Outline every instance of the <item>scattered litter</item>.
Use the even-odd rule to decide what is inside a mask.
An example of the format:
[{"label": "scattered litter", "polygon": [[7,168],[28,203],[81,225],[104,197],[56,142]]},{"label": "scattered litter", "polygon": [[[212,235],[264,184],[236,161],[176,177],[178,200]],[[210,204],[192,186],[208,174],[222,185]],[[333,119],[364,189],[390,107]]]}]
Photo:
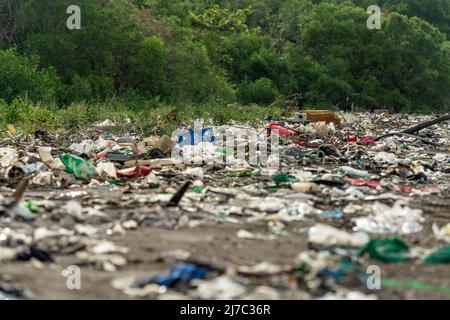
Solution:
[{"label": "scattered litter", "polygon": [[365,245],[371,238],[365,233],[360,232],[358,233],[350,234],[346,232],[332,227],[327,225],[322,224],[318,224],[311,228],[308,233],[309,241],[312,243],[318,244],[326,246],[342,246],[359,247]]},{"label": "scattered litter", "polygon": [[[433,269],[439,279],[446,276],[442,270],[449,262],[450,226],[448,222],[450,162],[450,127],[446,117],[376,113],[337,113],[321,110],[304,110],[282,118],[271,116],[254,125],[233,123],[219,126],[210,123],[202,129],[183,124],[174,136],[147,134],[130,125],[125,132],[115,119],[86,126],[79,130],[59,128],[53,132],[39,129],[32,134],[23,134],[19,126],[7,126],[0,150],[0,299],[21,299],[29,297],[16,281],[4,280],[3,275],[26,266],[38,271],[49,269],[65,270],[67,262],[77,265],[95,281],[102,271],[112,274],[111,288],[124,297],[156,299],[374,299],[386,297],[383,291],[368,292],[363,289],[367,277],[366,268],[375,262],[398,263],[405,280]],[[399,297],[406,297],[409,288],[449,293],[448,287],[382,278],[382,286],[397,287]],[[149,123],[156,133],[160,131],[156,123]],[[235,144],[230,148],[227,144],[230,136]],[[253,149],[257,150],[255,159],[251,159]],[[48,290],[45,284],[38,291]]]},{"label": "scattered litter", "polygon": [[216,300],[226,300],[237,299],[245,293],[245,287],[241,285],[227,276],[226,275],[207,281],[203,281],[198,284],[197,291],[199,298],[207,300],[215,299]]},{"label": "scattered litter", "polygon": [[354,221],[356,225],[355,230],[359,230],[371,233],[392,233],[407,234],[419,232],[423,229],[422,223],[424,220],[422,216],[422,210],[418,209],[412,209],[403,202],[398,200],[392,207],[383,204],[379,202],[375,202],[372,208],[373,210],[373,214],[367,217],[355,218]]}]

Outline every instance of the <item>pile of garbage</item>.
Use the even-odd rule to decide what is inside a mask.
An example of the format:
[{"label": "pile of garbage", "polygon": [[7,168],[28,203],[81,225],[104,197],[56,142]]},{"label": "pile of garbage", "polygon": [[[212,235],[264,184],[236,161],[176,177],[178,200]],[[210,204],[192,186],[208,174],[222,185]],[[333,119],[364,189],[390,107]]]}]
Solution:
[{"label": "pile of garbage", "polygon": [[[52,134],[40,129],[30,136],[9,129],[0,142],[0,299],[22,299],[42,297],[20,270],[53,270],[55,280],[66,286],[60,271],[75,265],[83,272],[89,270],[92,282],[108,277],[110,290],[127,297],[159,299],[182,298],[205,299],[372,299],[391,297],[384,288],[403,288],[405,296],[410,289],[445,294],[450,293],[450,283],[442,284],[442,279],[450,279],[450,212],[450,126],[448,119],[431,116],[378,113],[326,115],[311,113],[311,119],[299,115],[289,119],[268,119],[257,128],[242,124],[202,128],[183,126],[170,136],[147,136],[138,132],[117,133],[111,120],[78,131]],[[436,269],[435,284],[416,280],[420,273],[410,274],[414,268],[426,273],[429,265]],[[375,282],[369,270],[382,270]],[[85,283],[87,292],[94,289]]]}]

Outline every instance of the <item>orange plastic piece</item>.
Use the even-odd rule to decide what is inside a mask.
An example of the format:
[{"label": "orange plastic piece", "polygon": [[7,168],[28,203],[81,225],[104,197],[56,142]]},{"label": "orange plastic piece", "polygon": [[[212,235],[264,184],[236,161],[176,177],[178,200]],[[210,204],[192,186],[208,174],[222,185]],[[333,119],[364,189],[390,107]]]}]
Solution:
[{"label": "orange plastic piece", "polygon": [[307,120],[313,122],[319,122],[334,123],[335,127],[340,127],[341,125],[341,121],[339,117],[334,113],[332,111],[324,110],[304,110],[303,113],[306,113],[307,117]]}]

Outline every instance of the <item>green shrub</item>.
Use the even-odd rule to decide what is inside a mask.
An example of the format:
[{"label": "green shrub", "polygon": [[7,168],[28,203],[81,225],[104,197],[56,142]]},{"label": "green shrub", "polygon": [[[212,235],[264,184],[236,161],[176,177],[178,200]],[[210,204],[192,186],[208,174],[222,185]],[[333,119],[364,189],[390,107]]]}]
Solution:
[{"label": "green shrub", "polygon": [[29,111],[32,107],[31,103],[23,98],[16,98],[10,103],[4,100],[0,100],[0,106],[1,122],[5,124],[21,124],[27,119]]},{"label": "green shrub", "polygon": [[153,36],[144,39],[130,60],[131,69],[130,76],[130,85],[140,93],[149,98],[154,96],[161,95],[165,85],[165,74],[164,72],[166,64],[166,50],[163,42],[161,38]]},{"label": "green shrub", "polygon": [[35,102],[40,101],[44,103],[50,103],[55,101],[58,88],[60,81],[53,69],[41,70],[38,67],[38,59],[35,57],[28,57],[19,54],[14,48],[0,51],[0,97],[9,102],[13,101],[17,97],[23,97]]},{"label": "green shrub", "polygon": [[246,104],[255,103],[265,105],[269,104],[276,100],[279,94],[273,82],[269,79],[263,77],[254,82],[244,82],[239,86],[238,91],[238,96],[241,103]]}]

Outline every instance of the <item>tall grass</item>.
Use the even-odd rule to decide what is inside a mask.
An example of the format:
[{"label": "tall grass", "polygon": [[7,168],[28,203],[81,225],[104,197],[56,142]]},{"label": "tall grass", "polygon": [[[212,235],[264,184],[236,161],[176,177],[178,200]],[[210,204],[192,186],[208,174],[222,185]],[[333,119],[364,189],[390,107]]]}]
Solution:
[{"label": "tall grass", "polygon": [[207,125],[224,125],[231,122],[244,123],[255,125],[262,122],[267,115],[280,115],[283,109],[263,107],[256,105],[243,106],[236,104],[229,105],[219,102],[203,105],[170,106],[153,101],[143,103],[138,107],[121,100],[113,99],[106,103],[86,102],[75,103],[62,108],[52,105],[33,104],[25,99],[15,99],[10,103],[0,100],[0,126],[4,127],[9,124],[14,124],[19,132],[30,133],[42,129],[51,132],[59,130],[67,130],[78,128],[108,119],[112,121],[118,126],[128,127],[131,123],[135,129],[147,134],[169,134],[179,126],[183,124],[191,126],[196,119],[203,119]]}]

